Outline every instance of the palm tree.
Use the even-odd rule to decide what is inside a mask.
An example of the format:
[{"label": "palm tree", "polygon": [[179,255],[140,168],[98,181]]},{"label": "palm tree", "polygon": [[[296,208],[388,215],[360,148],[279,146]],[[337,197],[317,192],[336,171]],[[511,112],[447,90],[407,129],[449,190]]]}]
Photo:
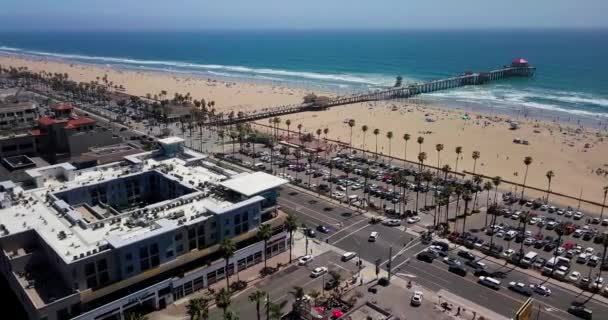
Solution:
[{"label": "palm tree", "polygon": [[437,166],[437,174],[439,177],[440,159],[440,152],[444,149],[444,145],[442,144],[436,144],[437,158],[438,163]]},{"label": "palm tree", "polygon": [[419,145],[419,153],[422,152],[422,146],[424,142],[424,137],[420,136],[417,138],[417,142]]},{"label": "palm tree", "polygon": [[480,157],[480,152],[478,151],[473,151],[472,153],[472,157],[474,161],[473,174],[475,174],[476,170],[476,163],[477,161]]},{"label": "palm tree", "polygon": [[391,155],[391,149],[392,143],[393,133],[392,131],[388,131],[386,135],[387,138],[389,143],[389,152],[388,150],[389,162],[393,161],[392,160]]},{"label": "palm tree", "polygon": [[605,264],[608,245],[608,236],[604,235],[602,241],[603,250],[602,257],[599,274],[598,276],[601,277],[601,273],[603,269],[604,270],[606,264]]},{"label": "palm tree", "polygon": [[269,320],[279,320],[281,319],[283,315],[283,311],[282,311],[287,304],[287,301],[284,300],[279,303],[272,303],[272,301],[269,305],[269,310],[270,312],[269,317],[270,315]]},{"label": "palm tree", "polygon": [[352,146],[353,148],[352,141],[353,128],[355,125],[355,121],[354,119],[350,119],[348,122],[348,126],[350,127],[350,141],[349,145],[351,149],[351,154],[352,152]]},{"label": "palm tree", "polygon": [[552,170],[548,170],[550,171],[547,171],[546,176],[548,180],[547,196],[545,202],[548,203],[549,196],[550,194],[551,184],[552,178],[556,177],[555,176],[555,174]]},{"label": "palm tree", "polygon": [[229,291],[225,288],[221,288],[219,292],[216,294],[215,298],[216,306],[221,309],[223,310],[223,313],[225,319],[227,315],[227,310],[230,306],[231,302],[231,295]]},{"label": "palm tree", "polygon": [[321,130],[320,128],[316,130],[316,133],[318,137],[317,144],[317,151],[320,150],[320,143],[321,139],[320,137],[322,133],[322,128]]},{"label": "palm tree", "polygon": [[201,318],[201,311],[203,307],[203,300],[198,298],[194,298],[189,300],[187,307],[186,305],[187,312],[186,312],[190,318],[190,320],[200,320]]},{"label": "palm tree", "polygon": [[473,202],[473,210],[477,210],[477,198],[478,194],[481,189],[481,184],[483,180],[482,180],[481,176],[477,175],[474,175],[472,179],[472,180],[475,185],[475,194]]},{"label": "palm tree", "polygon": [[224,320],[240,320],[240,319],[237,313],[231,310],[228,310],[226,314],[224,316]]},{"label": "palm tree", "polygon": [[219,252],[220,251],[225,261],[225,265],[226,285],[227,283],[226,288],[228,289],[230,288],[229,277],[229,269],[228,271],[229,264],[229,260],[233,257],[236,250],[236,246],[235,243],[230,239],[226,238],[221,241],[219,248]]},{"label": "palm tree", "polygon": [[363,140],[362,149],[365,150],[365,142],[366,134],[369,129],[370,128],[366,125],[363,125],[361,128],[361,129],[363,133]]},{"label": "palm tree", "polygon": [[604,209],[606,203],[606,199],[608,194],[608,186],[604,186],[603,188],[604,194],[602,207],[601,209],[600,220],[603,221],[603,217]]},{"label": "palm tree", "polygon": [[490,192],[493,188],[493,185],[491,181],[486,181],[483,186],[483,190],[487,191],[487,195],[486,212],[485,222],[484,226],[487,227],[488,223],[488,219],[487,217],[489,212],[488,210],[489,208]]},{"label": "palm tree", "polygon": [[236,140],[238,137],[238,135],[236,131],[230,131],[229,134],[230,140],[231,138],[232,146],[232,154],[235,154],[235,146]]},{"label": "palm tree", "polygon": [[457,172],[459,159],[462,152],[462,146],[458,146],[455,148],[455,152],[457,156],[456,159],[455,167],[454,171]]},{"label": "palm tree", "polygon": [[[328,135],[329,131],[330,131],[328,127],[327,127],[323,129],[323,132],[325,136],[325,140],[327,143],[328,139]],[[325,148],[325,158],[326,160],[329,150],[329,148]]]},{"label": "palm tree", "polygon": [[298,220],[296,219],[298,218],[293,215],[289,215],[286,219],[286,225],[285,223],[286,228],[290,235],[289,257],[289,263],[293,262],[292,261],[292,257],[293,237],[293,233],[297,230],[298,224]]},{"label": "palm tree", "polygon": [[416,176],[415,178],[417,183],[416,184],[416,211],[418,214],[419,204],[418,206],[419,195],[420,183],[422,176],[422,170],[424,162],[425,161],[427,157],[425,152],[420,152],[418,156],[419,164],[420,164],[419,168],[419,172]]},{"label": "palm tree", "polygon": [[469,203],[472,199],[472,197],[469,189],[465,189],[462,195],[462,198],[465,203],[464,210],[464,216],[462,230],[463,235],[466,230],[466,222],[468,211],[468,205]]},{"label": "palm tree", "polygon": [[260,307],[261,303],[263,302],[266,297],[266,292],[263,291],[258,289],[254,292],[251,293],[248,297],[248,298],[250,302],[254,302],[256,305],[257,320],[261,320]]},{"label": "palm tree", "polygon": [[219,130],[218,133],[218,137],[220,138],[222,146],[222,153],[225,154],[224,145],[224,132],[223,130]]},{"label": "palm tree", "polygon": [[[561,223],[556,226],[555,231],[558,234],[557,243],[561,243],[562,236],[565,234],[565,226]],[[553,253],[554,260],[555,262],[556,258],[559,254],[558,255],[558,250],[561,246],[557,245]],[[555,269],[558,263],[554,263],[550,274],[549,277],[552,277]]]},{"label": "palm tree", "polygon": [[528,172],[529,166],[533,161],[532,157],[528,156],[526,156],[523,161],[526,167],[525,176],[524,174],[524,179],[522,187],[521,198],[523,201],[524,197],[524,193],[526,185],[526,181]]},{"label": "palm tree", "polygon": [[[523,224],[523,228],[522,235],[525,235],[527,226],[531,219],[529,212],[524,212],[520,215],[519,219],[519,223]],[[521,260],[523,257],[523,251],[524,241],[522,241],[520,247],[519,255],[518,264],[521,264]]]},{"label": "palm tree", "polygon": [[403,135],[404,145],[404,164],[407,159],[407,146],[408,142],[411,138],[410,134],[406,133]]},{"label": "palm tree", "polygon": [[268,224],[264,224],[260,225],[257,233],[257,237],[262,240],[264,241],[264,269],[268,268],[267,267],[267,261],[268,257],[267,250],[267,242],[272,236],[272,227]]},{"label": "palm tree", "polygon": [[290,130],[291,120],[289,119],[288,118],[285,122],[285,123],[287,127],[287,139],[289,139],[290,135]]},{"label": "palm tree", "polygon": [[141,314],[133,312],[129,313],[128,312],[126,319],[129,320],[148,320],[147,316],[145,316]]},{"label": "palm tree", "polygon": [[302,304],[304,296],[305,298],[305,293],[303,288],[298,286],[294,286],[289,292],[288,294],[292,296],[294,301],[293,306],[293,310],[295,314],[299,314],[302,309]]},{"label": "palm tree", "polygon": [[301,123],[300,122],[297,126],[298,132],[298,137],[301,138],[301,131],[302,127],[303,127]]},{"label": "palm tree", "polygon": [[373,133],[375,136],[375,156],[377,159],[378,155],[378,136],[380,132],[380,130],[376,128],[377,129],[374,129]]},{"label": "palm tree", "polygon": [[498,186],[501,184],[502,180],[500,176],[497,176],[492,179],[492,182],[495,188],[494,201],[495,205],[497,202],[497,196]]},{"label": "palm tree", "polygon": [[275,126],[275,139],[278,139],[278,134],[279,124],[281,123],[281,119],[279,117],[275,117],[273,120],[273,122]]}]

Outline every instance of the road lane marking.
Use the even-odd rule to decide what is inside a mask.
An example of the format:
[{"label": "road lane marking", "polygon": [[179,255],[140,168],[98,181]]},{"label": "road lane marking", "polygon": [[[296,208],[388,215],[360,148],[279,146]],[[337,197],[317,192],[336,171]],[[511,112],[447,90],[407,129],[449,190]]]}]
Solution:
[{"label": "road lane marking", "polygon": [[290,203],[293,207],[294,205],[293,209],[297,211],[299,211],[295,209],[298,208],[302,210],[306,210],[322,216],[328,219],[330,219],[336,222],[336,223],[340,223],[341,221],[339,220],[324,214],[323,213],[306,207],[302,204],[300,204],[284,198],[280,198],[282,199],[278,202],[285,202]]},{"label": "road lane marking", "polygon": [[[466,277],[461,277],[450,272],[442,268],[436,266],[432,264],[429,264],[429,267],[436,268],[436,269],[451,275],[472,283],[476,285],[480,285],[476,282]],[[487,289],[492,291],[502,296],[514,301],[518,303],[523,303],[525,300],[520,300],[504,293],[499,291],[497,291],[487,288]],[[565,311],[559,308],[553,306],[545,302],[536,299],[540,304],[554,309],[560,311],[558,312],[566,313]],[[409,266],[412,267],[434,277],[435,277],[427,272],[420,269],[412,265]],[[550,315],[559,319],[565,319],[554,314]],[[508,290],[505,286],[504,288]],[[451,282],[445,281],[449,283]]]},{"label": "road lane marking", "polygon": [[362,227],[356,230],[351,232],[339,239],[333,242],[332,245],[335,245],[343,240],[360,231],[370,226],[371,225],[367,224]]},{"label": "road lane marking", "polygon": [[[390,259],[394,261],[397,258],[402,255],[406,252],[418,245],[419,241],[417,240],[420,238],[415,238],[415,240],[414,240],[407,245],[396,253],[396,254]],[[399,264],[392,269],[396,269],[396,268],[404,263],[409,262],[409,257],[407,260]],[[386,260],[380,264],[381,266],[387,264],[389,260]]]},{"label": "road lane marking", "polygon": [[335,236],[352,228],[357,225],[358,225],[362,222],[367,222],[367,219],[363,219],[358,221],[357,221],[347,226],[346,227],[339,230],[326,238],[327,239],[329,239]]}]

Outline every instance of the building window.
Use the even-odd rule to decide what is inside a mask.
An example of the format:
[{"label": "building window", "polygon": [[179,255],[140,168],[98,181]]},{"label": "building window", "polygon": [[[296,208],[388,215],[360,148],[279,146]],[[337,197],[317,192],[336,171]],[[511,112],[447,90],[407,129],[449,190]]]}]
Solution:
[{"label": "building window", "polygon": [[102,259],[98,261],[97,262],[97,272],[103,271],[107,270],[107,263],[106,259]]},{"label": "building window", "polygon": [[149,262],[146,258],[145,260],[141,260],[140,263],[140,268],[143,272],[144,271],[150,268]]},{"label": "building window", "polygon": [[85,275],[87,276],[95,274],[95,267],[94,263],[87,263],[85,266]]},{"label": "building window", "polygon": [[158,266],[160,264],[160,260],[158,255],[154,255],[156,256],[152,256],[151,261],[151,266],[154,267]]},{"label": "building window", "polygon": [[158,254],[159,250],[158,248],[158,244],[154,243],[154,245],[153,243],[150,249],[150,254],[153,255]]},{"label": "building window", "polygon": [[127,273],[132,273],[133,271],[133,265],[128,265],[126,271],[127,269]]},{"label": "building window", "polygon": [[166,257],[168,258],[172,257],[174,253],[173,250],[170,250],[166,252]]},{"label": "building window", "polygon": [[182,233],[179,233],[175,235],[175,241],[180,241],[182,238]]},{"label": "building window", "polygon": [[99,274],[99,281],[100,285],[103,285],[109,282],[109,277],[107,272],[103,272]]},{"label": "building window", "polygon": [[88,277],[87,280],[87,287],[89,288],[93,288],[97,287],[97,280],[96,276],[92,276],[94,277]]},{"label": "building window", "polygon": [[145,258],[146,258],[150,255],[148,253],[148,249],[147,247],[144,247],[140,248],[140,253],[139,251],[140,257],[140,259]]},{"label": "building window", "polygon": [[181,245],[178,245],[176,251],[179,253],[183,251],[183,245],[179,244]]},{"label": "building window", "polygon": [[131,261],[133,257],[132,258],[132,253],[128,253],[125,255],[125,259],[128,261]]}]

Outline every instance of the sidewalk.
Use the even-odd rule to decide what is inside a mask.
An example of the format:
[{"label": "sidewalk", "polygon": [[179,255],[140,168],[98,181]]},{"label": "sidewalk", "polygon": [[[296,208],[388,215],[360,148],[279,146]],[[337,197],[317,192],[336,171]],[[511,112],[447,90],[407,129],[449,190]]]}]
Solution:
[{"label": "sidewalk", "polygon": [[[196,298],[207,298],[210,302],[210,308],[214,305],[215,297],[208,289],[213,289],[216,293],[221,289],[226,287],[226,280],[222,279],[209,287],[205,288],[186,296],[181,299],[174,302],[165,308],[151,313],[146,316],[150,320],[177,320],[188,319],[186,307],[190,300]],[[230,276],[230,284],[239,279],[248,283],[247,288],[241,291],[236,292],[231,296],[234,298],[246,292],[265,278],[261,278],[260,271],[265,267],[263,262],[238,273],[238,279],[236,274]],[[280,263],[282,267],[279,272],[289,265],[289,252],[288,250],[267,260],[268,267],[277,267]],[[298,260],[294,250],[293,255],[294,263]]]}]

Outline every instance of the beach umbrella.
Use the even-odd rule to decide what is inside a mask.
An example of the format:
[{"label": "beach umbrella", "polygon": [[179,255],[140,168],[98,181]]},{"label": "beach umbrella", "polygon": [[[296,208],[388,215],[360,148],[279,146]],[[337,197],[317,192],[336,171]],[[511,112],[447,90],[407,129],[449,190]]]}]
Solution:
[{"label": "beach umbrella", "polygon": [[332,315],[334,318],[338,318],[342,317],[344,313],[340,310],[339,309],[335,309],[332,314]]},{"label": "beach umbrella", "polygon": [[318,307],[313,307],[315,308],[313,309],[319,313],[323,313],[324,312],[324,308],[320,306],[316,306]]}]

